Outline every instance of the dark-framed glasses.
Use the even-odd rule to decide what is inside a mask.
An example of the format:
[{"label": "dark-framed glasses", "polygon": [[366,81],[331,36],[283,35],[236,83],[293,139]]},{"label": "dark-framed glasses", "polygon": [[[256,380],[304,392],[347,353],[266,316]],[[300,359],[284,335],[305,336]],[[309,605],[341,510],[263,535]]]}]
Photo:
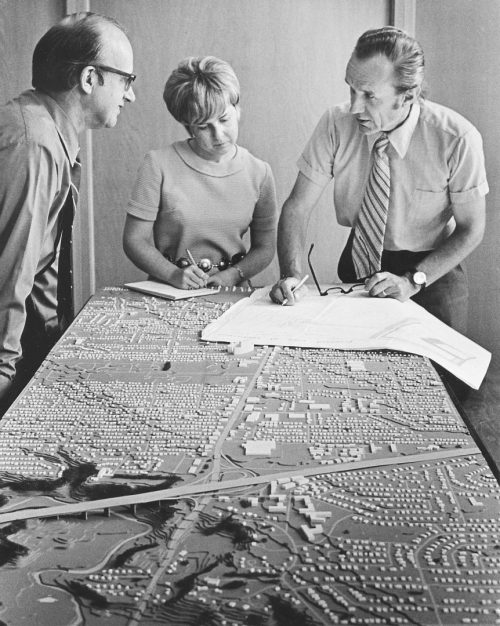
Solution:
[{"label": "dark-framed glasses", "polygon": [[104,71],[116,74],[121,76],[125,78],[125,88],[127,92],[133,83],[136,79],[136,74],[131,74],[115,68],[106,65],[96,64],[91,65],[97,70]]},{"label": "dark-framed glasses", "polygon": [[320,296],[326,296],[330,293],[337,293],[340,295],[349,294],[355,291],[360,291],[364,290],[365,280],[370,277],[359,278],[357,282],[352,284],[348,287],[344,287],[340,285],[336,285],[327,289],[322,290],[320,285],[317,279],[311,260],[311,254],[314,247],[314,243],[312,243],[309,249],[307,258],[310,271],[317,289]]}]

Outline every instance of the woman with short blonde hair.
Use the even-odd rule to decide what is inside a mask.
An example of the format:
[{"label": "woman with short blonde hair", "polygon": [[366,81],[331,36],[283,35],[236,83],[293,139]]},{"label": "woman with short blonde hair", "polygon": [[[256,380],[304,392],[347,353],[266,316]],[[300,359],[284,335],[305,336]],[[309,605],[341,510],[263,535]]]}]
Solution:
[{"label": "woman with short blonde hair", "polygon": [[186,128],[190,138],[147,153],[128,204],[124,236],[124,249],[130,259],[153,278],[187,290],[207,286],[234,286],[249,280],[271,262],[275,253],[277,206],[274,180],[270,166],[237,144],[240,114],[240,91],[238,79],[229,63],[212,56],[202,57],[189,57],[181,62],[167,80],[163,96],[168,109],[174,118]]}]

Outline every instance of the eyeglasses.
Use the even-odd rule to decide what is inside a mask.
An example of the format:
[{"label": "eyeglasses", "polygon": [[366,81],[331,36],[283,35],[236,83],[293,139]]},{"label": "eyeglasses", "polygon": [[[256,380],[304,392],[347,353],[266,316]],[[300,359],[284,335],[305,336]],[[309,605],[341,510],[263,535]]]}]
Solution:
[{"label": "eyeglasses", "polygon": [[322,290],[316,276],[311,260],[311,254],[314,247],[314,243],[312,243],[309,250],[307,258],[310,271],[317,289],[321,297],[322,296],[326,296],[330,292],[337,292],[341,295],[349,294],[355,291],[360,291],[364,289],[365,281],[371,276],[368,276],[358,279],[358,282],[354,283],[349,287],[345,288],[339,285],[331,287],[325,290]]},{"label": "eyeglasses", "polygon": [[92,66],[98,70],[105,71],[116,74],[122,76],[126,78],[125,83],[125,90],[128,91],[136,78],[135,74],[128,73],[123,71],[106,65],[95,64]]}]

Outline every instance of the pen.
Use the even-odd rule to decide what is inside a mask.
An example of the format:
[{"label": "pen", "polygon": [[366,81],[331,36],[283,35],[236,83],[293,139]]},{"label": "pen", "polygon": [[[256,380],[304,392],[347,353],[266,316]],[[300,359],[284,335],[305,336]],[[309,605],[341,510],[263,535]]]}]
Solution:
[{"label": "pen", "polygon": [[186,253],[190,262],[192,265],[196,265],[196,262],[189,249],[186,248]]},{"label": "pen", "polygon": [[[307,273],[295,286],[291,288],[292,294],[294,292],[304,285],[309,276]],[[286,305],[288,301],[288,298],[285,298],[282,303],[282,307]]]}]

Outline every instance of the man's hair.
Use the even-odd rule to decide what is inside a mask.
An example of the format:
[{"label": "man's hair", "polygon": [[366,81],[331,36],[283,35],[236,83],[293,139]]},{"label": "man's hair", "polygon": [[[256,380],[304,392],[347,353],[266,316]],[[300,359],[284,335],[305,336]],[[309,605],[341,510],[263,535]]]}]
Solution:
[{"label": "man's hair", "polygon": [[228,63],[212,56],[204,57],[189,57],[180,62],[178,66],[171,74],[166,83],[163,98],[169,111],[176,120],[187,127],[202,124],[211,118],[221,116],[229,104],[238,105],[240,94],[240,88],[238,80],[232,68]]},{"label": "man's hair", "polygon": [[102,25],[110,24],[125,32],[124,28],[113,18],[89,12],[80,12],[68,16],[52,27],[41,37],[34,50],[32,62],[32,86],[46,92],[60,92],[72,89],[78,82],[81,70],[87,65],[91,65],[97,62],[103,45],[102,38]]},{"label": "man's hair", "polygon": [[394,86],[399,94],[413,88],[422,86],[424,74],[424,56],[422,48],[417,41],[402,30],[395,27],[387,26],[377,29],[369,30],[362,34],[358,40],[354,49],[354,55],[359,59],[366,59],[378,55],[385,55],[393,64],[396,82]]}]

